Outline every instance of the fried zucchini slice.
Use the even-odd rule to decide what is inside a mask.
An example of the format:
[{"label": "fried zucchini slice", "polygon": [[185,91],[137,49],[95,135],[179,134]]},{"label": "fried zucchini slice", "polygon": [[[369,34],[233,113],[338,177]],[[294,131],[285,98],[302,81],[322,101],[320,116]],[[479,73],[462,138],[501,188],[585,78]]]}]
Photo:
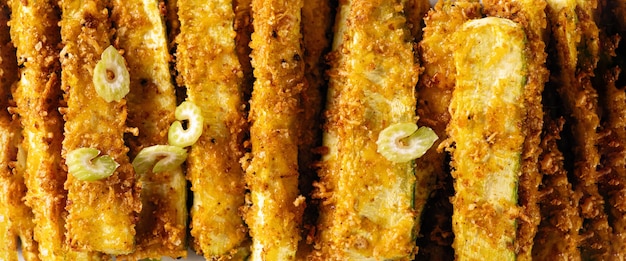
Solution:
[{"label": "fried zucchini slice", "polygon": [[457,260],[515,260],[516,256],[514,245],[516,237],[516,225],[520,210],[517,201],[517,183],[521,173],[522,151],[525,138],[525,122],[527,110],[524,103],[524,91],[528,78],[526,48],[526,35],[520,25],[508,19],[489,17],[467,21],[453,36],[457,45],[453,53],[456,72],[456,84],[450,104],[451,119],[447,131],[453,144],[451,165],[453,169],[452,174],[455,180],[454,186],[456,193],[452,200],[454,211],[452,218],[452,224],[455,237],[453,244]]},{"label": "fried zucchini slice", "polygon": [[[115,23],[119,48],[123,49],[130,75],[130,90],[127,96],[128,116],[127,124],[139,131],[137,136],[129,135],[126,140],[133,158],[143,149],[151,146],[167,144],[170,124],[175,121],[174,113],[176,109],[176,96],[169,69],[170,56],[164,20],[160,12],[158,2],[150,0],[138,0],[126,1],[116,0],[112,2],[112,19]],[[116,259],[126,259],[159,258],[164,255],[174,258],[185,257],[187,253],[186,235],[187,217],[187,187],[182,167],[178,166],[173,171],[139,173],[137,178],[141,183],[141,195],[142,207],[136,229],[136,250],[128,256]]]},{"label": "fried zucchini slice", "polygon": [[252,50],[251,56],[255,79],[250,105],[250,135],[251,153],[244,158],[247,185],[250,190],[250,205],[244,214],[253,240],[252,253],[252,260],[294,260],[301,237],[300,232],[305,200],[299,193],[298,150],[300,142],[301,93],[305,91],[305,85],[301,24],[301,12],[304,0],[290,1],[252,0],[252,9],[254,33],[252,34],[250,46]]},{"label": "fried zucchini slice", "polygon": [[[478,1],[438,1],[425,17],[422,39],[419,43],[420,62],[424,69],[421,75],[417,86],[418,100],[417,113],[419,117],[418,125],[432,128],[440,138],[432,147],[438,147],[447,138],[446,127],[450,119],[448,109],[455,83],[455,68],[453,59],[449,59],[452,55],[454,44],[449,36],[468,20],[482,17],[481,6]],[[420,234],[425,235],[418,239],[419,252],[417,257],[426,260],[430,260],[436,257],[441,258],[447,253],[453,252],[451,246],[452,241],[451,220],[450,220],[452,208],[449,198],[453,192],[447,157],[444,151],[431,149],[422,157],[415,160],[418,184],[426,184],[426,189],[415,189],[415,196],[416,207],[427,200],[425,212],[418,216],[421,220]],[[443,231],[440,233],[430,233],[433,231]]]},{"label": "fried zucchini slice", "polygon": [[582,194],[580,201],[580,213],[583,219],[581,250],[583,259],[604,260],[612,258],[612,252],[620,250],[611,248],[611,230],[605,208],[606,203],[599,190],[598,185],[602,175],[598,170],[600,162],[600,154],[598,150],[600,119],[598,113],[598,93],[594,88],[591,81],[599,59],[599,31],[594,19],[598,1],[554,0],[548,0],[548,15],[552,28],[552,39],[559,73],[555,75],[555,84],[562,100],[566,120],[571,122],[571,129],[573,152],[573,165],[574,189]]},{"label": "fried zucchini slice", "polygon": [[77,258],[99,260],[99,254],[80,253],[71,249],[65,244],[66,236],[66,202],[67,192],[64,188],[67,172],[63,166],[63,160],[61,156],[63,136],[63,119],[58,109],[60,101],[61,91],[59,54],[61,38],[58,25],[60,13],[56,2],[50,1],[11,1],[12,18],[11,23],[11,32],[12,40],[17,49],[17,58],[20,65],[20,78],[14,96],[23,129],[24,140],[21,146],[24,153],[24,175],[28,189],[26,197],[27,203],[33,208],[35,225],[34,238],[39,244],[39,257],[43,260],[64,260]]},{"label": "fried zucchini slice", "polygon": [[624,89],[624,73],[623,69],[626,62],[623,55],[626,47],[622,38],[626,29],[623,16],[626,12],[626,5],[624,1],[601,1],[596,19],[599,28],[600,58],[593,82],[594,86],[598,92],[598,102],[600,109],[601,123],[602,127],[600,132],[599,151],[601,158],[599,171],[603,173],[599,185],[599,190],[606,200],[605,206],[612,232],[611,245],[615,252],[611,257],[617,260],[626,260],[626,207],[626,93]]},{"label": "fried zucchini slice", "polygon": [[581,241],[579,231],[582,226],[582,219],[579,213],[579,202],[581,195],[579,191],[574,191],[572,185],[568,179],[564,164],[564,156],[558,146],[564,122],[563,118],[553,119],[546,113],[546,122],[540,145],[543,151],[539,159],[540,169],[543,176],[542,183],[539,190],[542,195],[539,200],[542,219],[535,237],[532,252],[532,259],[537,260],[582,260],[578,247]]},{"label": "fried zucchini slice", "polygon": [[302,112],[301,123],[301,135],[298,153],[299,179],[300,192],[307,198],[303,222],[304,236],[298,255],[304,257],[308,256],[312,248],[317,211],[316,201],[311,196],[314,181],[318,180],[315,165],[321,158],[317,150],[321,145],[323,98],[327,88],[327,81],[325,75],[326,66],[324,58],[330,47],[331,39],[328,37],[331,33],[333,22],[331,0],[309,0],[304,2],[302,10],[302,27],[305,70],[305,76],[308,86],[301,94],[302,108],[307,108]]},{"label": "fried zucchini slice", "polygon": [[62,78],[62,88],[67,106],[64,110],[65,128],[65,136],[63,140],[63,157],[69,152],[81,148],[94,148],[114,159],[119,165],[111,177],[91,182],[79,180],[72,175],[67,175],[65,187],[68,191],[67,217],[66,226],[67,231],[66,242],[72,249],[87,251],[96,251],[114,255],[127,254],[135,251],[135,225],[141,206],[139,195],[139,183],[136,182],[135,173],[127,155],[129,149],[124,142],[124,134],[127,130],[126,122],[127,114],[126,100],[107,102],[96,93],[93,82],[93,70],[103,51],[110,46],[111,28],[106,1],[61,0],[60,5],[62,11],[61,26],[61,35],[64,46],[61,52]]},{"label": "fried zucchini slice", "polygon": [[215,0],[211,1],[178,1],[178,14],[180,21],[180,33],[177,39],[177,68],[181,84],[187,88],[187,100],[199,106],[204,120],[204,127],[201,137],[191,148],[187,163],[187,177],[191,182],[191,189],[193,193],[193,204],[191,210],[191,225],[192,246],[199,253],[210,259],[232,257],[247,254],[248,233],[243,220],[239,213],[239,208],[244,205],[245,188],[244,175],[239,160],[243,155],[243,136],[246,126],[244,117],[243,86],[243,75],[235,47],[236,33],[233,26],[235,17],[233,2],[228,0]]},{"label": "fried zucchini slice", "polygon": [[405,14],[409,1],[357,1],[342,1],[338,10],[331,62],[330,78],[325,115],[326,119],[323,136],[323,146],[328,150],[323,156],[319,171],[320,181],[317,185],[316,197],[322,198],[318,228],[319,233],[313,258],[320,260],[372,259],[411,260],[417,251],[415,244],[417,224],[414,201],[415,173],[413,161],[397,163],[388,160],[377,152],[377,140],[380,132],[395,123],[415,123],[417,119],[415,112],[416,105],[415,88],[419,74],[417,62],[414,58],[413,43]]},{"label": "fried zucchini slice", "polygon": [[543,114],[542,95],[549,73],[546,67],[547,56],[545,43],[548,30],[545,10],[547,5],[545,1],[529,0],[484,0],[483,4],[485,13],[489,16],[507,18],[521,25],[527,37],[527,56],[534,58],[527,60],[528,74],[528,82],[525,88],[524,101],[527,112],[525,130],[526,137],[524,143],[521,166],[522,170],[519,180],[518,189],[518,201],[524,218],[519,219],[517,225],[517,235],[515,245],[518,260],[531,260],[533,243],[534,238],[541,219],[538,202],[539,198],[538,188],[541,182],[542,176],[538,167],[538,157],[542,153],[540,145],[541,135],[543,124]]},{"label": "fried zucchini slice", "polygon": [[0,188],[3,192],[0,196],[0,260],[11,261],[18,261],[18,237],[21,241],[22,256],[27,260],[40,260],[38,254],[38,245],[33,236],[34,232],[34,217],[31,209],[24,200],[27,191],[24,179],[24,157],[18,162],[18,148],[22,140],[20,123],[17,117],[13,117],[9,112],[15,113],[15,107],[11,106],[12,87],[18,80],[18,66],[16,56],[16,50],[11,42],[9,23],[10,6],[3,0],[0,4],[0,134]]}]

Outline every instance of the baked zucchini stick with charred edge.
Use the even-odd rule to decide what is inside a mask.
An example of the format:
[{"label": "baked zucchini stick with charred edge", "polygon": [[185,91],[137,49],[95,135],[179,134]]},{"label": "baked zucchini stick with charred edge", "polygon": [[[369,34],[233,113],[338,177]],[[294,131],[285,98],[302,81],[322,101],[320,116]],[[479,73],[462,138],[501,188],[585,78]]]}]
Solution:
[{"label": "baked zucchini stick with charred edge", "polygon": [[201,137],[191,148],[187,163],[187,177],[191,182],[191,189],[193,193],[193,204],[191,210],[191,233],[194,249],[208,258],[226,258],[246,255],[248,235],[242,218],[239,214],[239,208],[244,205],[245,186],[243,171],[239,161],[243,154],[242,140],[245,126],[242,86],[243,74],[235,49],[234,13],[232,0],[212,0],[210,1],[178,1],[178,14],[181,24],[177,50],[177,67],[181,84],[187,87],[188,100],[199,106],[204,120],[204,127]]},{"label": "baked zucchini stick with charred edge", "polygon": [[600,32],[600,58],[593,83],[598,92],[601,115],[602,132],[600,134],[599,150],[601,157],[600,165],[604,167],[598,171],[605,171],[600,180],[599,189],[601,194],[605,197],[609,223],[612,229],[611,245],[613,249],[618,250],[612,257],[617,260],[626,260],[626,209],[626,94],[623,83],[625,61],[624,57],[625,43],[623,38],[626,27],[621,22],[624,18],[616,15],[626,15],[626,1],[602,1],[596,17]]},{"label": "baked zucchini stick with charred edge", "polygon": [[407,18],[408,23],[409,22],[410,26],[410,30],[415,42],[418,42],[422,40],[423,29],[424,23],[424,19],[427,14],[431,8],[431,4],[429,0],[411,0],[407,2],[407,7],[405,11]]},{"label": "baked zucchini stick with charred edge", "polygon": [[[430,160],[422,160],[423,156],[415,160],[415,166],[416,186],[414,200],[415,215],[417,220],[416,227],[416,234],[420,234],[422,215],[425,206],[434,186],[438,173],[443,172],[444,163],[443,158],[444,154],[439,152],[435,149],[425,152],[431,155],[437,154],[437,159],[432,161],[433,165],[429,167]],[[423,20],[425,16],[430,9],[430,2],[427,0],[409,0],[406,4],[405,11],[404,11],[414,44],[414,47],[417,48],[417,43],[422,39],[423,33]],[[414,58],[417,64],[420,58],[418,50],[414,50]],[[416,111],[419,120],[419,108],[425,104],[417,105]],[[438,139],[433,145],[434,149],[438,146],[441,139]],[[439,137],[445,137],[443,131],[435,134]],[[418,104],[420,95],[418,90],[417,92]],[[418,126],[427,126],[421,125],[418,120]],[[429,162],[424,165],[419,163]]]},{"label": "baked zucchini stick with charred edge", "polygon": [[250,193],[251,206],[246,210],[245,217],[253,239],[252,260],[294,260],[301,237],[300,232],[305,200],[299,193],[298,152],[300,141],[301,93],[305,91],[305,85],[301,24],[301,11],[304,1],[252,0],[253,32],[250,45],[252,50],[251,56],[255,79],[251,100],[249,121],[251,125],[250,133],[251,153],[244,159],[246,167],[246,180]]},{"label": "baked zucchini stick with charred edge", "polygon": [[[235,17],[233,26],[236,32],[235,43],[236,52],[238,56],[240,65],[241,65],[243,74],[243,84],[242,89],[244,102],[245,101],[249,101],[251,94],[254,81],[253,69],[251,63],[250,55],[251,51],[250,45],[251,35],[254,30],[252,23],[252,11],[251,0],[233,0]],[[246,130],[247,133],[250,130]]]},{"label": "baked zucchini stick with charred edge", "polygon": [[[425,26],[419,46],[421,63],[424,69],[417,86],[418,100],[417,113],[419,117],[418,125],[432,128],[440,138],[432,147],[436,149],[447,136],[445,129],[450,119],[448,108],[455,83],[455,67],[452,59],[453,45],[449,36],[468,20],[482,17],[481,6],[478,1],[438,1],[424,19]],[[415,203],[421,227],[419,232],[424,235],[424,239],[418,239],[419,252],[418,257],[428,261],[437,256],[442,258],[447,249],[452,252],[450,244],[452,243],[451,237],[443,238],[435,238],[452,234],[449,216],[452,207],[447,195],[452,192],[445,190],[452,187],[447,169],[446,153],[432,148],[422,157],[415,160],[417,184],[428,189],[415,189]],[[447,207],[428,207],[423,211],[417,207],[424,202],[428,200],[428,206],[438,206],[442,205]],[[433,231],[446,231],[449,233],[429,233]],[[434,242],[447,242],[447,245]],[[432,195],[436,197],[428,199]]]},{"label": "baked zucchini stick with charred edge", "polygon": [[582,226],[582,220],[579,213],[580,192],[575,192],[567,176],[567,172],[564,167],[564,157],[558,146],[558,142],[564,123],[563,119],[556,120],[547,118],[540,146],[543,151],[539,159],[539,164],[543,177],[542,184],[539,188],[541,196],[539,200],[542,219],[535,237],[532,252],[533,260],[565,260],[580,261],[581,257],[578,247],[581,240],[579,232]]},{"label": "baked zucchini stick with charred edge", "polygon": [[[131,157],[135,158],[142,149],[155,145],[168,145],[168,131],[171,123],[175,121],[176,96],[169,69],[170,57],[164,21],[157,1],[149,0],[113,0],[112,5],[112,19],[116,25],[117,43],[124,52],[130,75],[130,90],[127,96],[128,116],[127,125],[138,129],[138,136],[128,135],[126,140],[129,145]],[[171,171],[137,173],[137,178],[141,183],[141,193],[142,207],[136,229],[136,251],[126,257],[118,257],[118,259],[127,259],[158,258],[168,256],[174,258],[183,257],[187,255],[186,232],[187,214],[186,195],[186,181],[180,165]]]},{"label": "baked zucchini stick with charred edge", "polygon": [[21,241],[22,256],[27,260],[39,260],[38,253],[38,245],[33,236],[34,232],[34,218],[31,208],[27,206],[24,200],[26,193],[26,187],[24,179],[24,157],[19,163],[17,155],[21,140],[21,130],[19,121],[8,112],[15,112],[15,107],[11,106],[10,98],[13,84],[18,80],[18,67],[15,49],[11,42],[10,31],[8,24],[10,9],[6,0],[1,0],[0,5],[0,125],[0,188],[3,192],[0,196],[0,241],[0,260],[11,261],[18,261],[18,237]]},{"label": "baked zucchini stick with charred edge", "polygon": [[67,158],[68,153],[80,148],[93,148],[99,150],[101,155],[108,155],[119,165],[112,175],[107,178],[94,181],[83,181],[68,173],[65,186],[68,191],[67,244],[73,249],[102,252],[115,255],[131,253],[135,248],[135,223],[141,207],[138,184],[135,179],[135,173],[127,155],[128,149],[124,143],[124,134],[127,130],[126,123],[127,112],[126,100],[107,102],[96,93],[93,82],[94,68],[104,50],[110,46],[110,24],[106,1],[61,0],[60,5],[62,10],[61,33],[64,47],[61,53],[62,75],[62,85],[67,106],[63,111],[65,120],[65,138],[63,142],[63,156]]},{"label": "baked zucchini stick with charred edge", "polygon": [[516,237],[516,223],[519,216],[519,208],[517,204],[517,182],[522,170],[522,153],[525,136],[525,118],[527,111],[524,102],[524,97],[528,74],[526,65],[529,58],[524,51],[527,39],[521,26],[508,19],[489,17],[466,22],[453,36],[454,41],[458,44],[453,53],[456,70],[456,84],[450,104],[451,120],[447,129],[450,138],[454,145],[451,149],[455,194],[452,200],[454,211],[452,218],[452,224],[455,237],[453,244],[457,260],[515,260],[516,254],[513,247]]},{"label": "baked zucchini stick with charred edge", "polygon": [[316,196],[322,199],[318,229],[319,234],[313,259],[321,260],[374,259],[399,260],[412,260],[417,250],[415,244],[417,225],[413,200],[415,185],[413,160],[401,162],[392,162],[379,153],[377,142],[380,133],[392,125],[400,123],[416,123],[417,119],[415,112],[416,104],[414,89],[418,79],[418,64],[414,57],[413,46],[405,12],[409,1],[357,1],[342,1],[338,10],[331,61],[330,78],[326,108],[326,120],[323,136],[323,145],[328,151],[323,155],[319,173],[320,178]]},{"label": "baked zucchini stick with charred edge", "polygon": [[541,220],[538,202],[539,193],[538,188],[541,182],[542,177],[538,167],[538,159],[541,152],[540,144],[543,121],[542,93],[549,74],[545,64],[547,59],[545,39],[547,34],[546,2],[534,0],[483,0],[484,12],[489,16],[500,17],[510,19],[521,26],[526,34],[528,50],[527,57],[533,57],[527,60],[528,77],[523,102],[527,112],[524,131],[525,138],[523,147],[521,167],[521,175],[518,182],[518,204],[520,205],[522,218],[518,219],[515,246],[518,260],[532,260],[532,254],[533,240],[537,232],[537,228]]},{"label": "baked zucchini stick with charred edge", "polygon": [[76,253],[65,244],[66,192],[64,188],[67,173],[63,166],[61,154],[63,137],[63,120],[58,110],[61,91],[59,53],[59,44],[61,40],[59,25],[60,13],[55,1],[11,1],[12,16],[11,27],[12,40],[17,49],[17,58],[20,65],[20,77],[14,97],[23,129],[24,139],[22,145],[25,157],[24,174],[28,190],[26,198],[28,204],[33,208],[35,225],[34,238],[39,242],[39,252],[41,260],[64,260],[78,258],[97,258],[86,253]]},{"label": "baked zucchini stick with charred edge", "polygon": [[300,246],[308,246],[300,249],[298,255],[304,258],[310,253],[314,237],[314,232],[317,215],[317,208],[310,197],[313,190],[313,182],[318,179],[315,165],[319,160],[318,148],[321,144],[321,116],[323,105],[323,96],[326,92],[327,84],[325,73],[326,66],[324,56],[329,51],[331,42],[330,35],[334,19],[330,0],[309,0],[304,2],[302,10],[302,27],[304,52],[305,76],[308,86],[306,90],[302,92],[301,97],[303,112],[301,119],[301,142],[298,154],[300,181],[300,192],[308,198],[303,222],[305,237]]},{"label": "baked zucchini stick with charred edge", "polygon": [[599,57],[599,33],[593,17],[598,1],[580,1],[570,0],[564,1],[548,0],[548,17],[552,25],[552,35],[559,72],[555,77],[558,82],[558,90],[561,97],[567,118],[571,122],[572,144],[574,153],[573,164],[574,189],[582,193],[580,204],[581,214],[583,221],[581,249],[583,259],[607,260],[612,258],[611,241],[610,237],[611,233],[605,208],[605,201],[599,191],[598,184],[601,174],[598,170],[600,159],[598,148],[599,139],[598,130],[600,123],[598,112],[598,95],[591,82]]},{"label": "baked zucchini stick with charred edge", "polygon": [[13,48],[10,37],[8,24],[10,11],[6,0],[0,1],[0,80],[0,109],[2,109],[0,116],[0,167],[0,187],[3,192],[0,196],[0,233],[0,259],[10,261],[17,261],[18,235],[14,222],[11,218],[11,214],[16,212],[19,205],[15,206],[12,203],[16,202],[21,203],[21,198],[15,199],[15,197],[24,197],[25,195],[21,193],[9,193],[9,189],[13,186],[16,179],[9,166],[11,164],[15,165],[17,150],[14,140],[16,140],[15,136],[21,135],[20,130],[16,125],[8,111],[11,88],[12,84],[17,81],[17,63],[15,55],[15,48]]}]

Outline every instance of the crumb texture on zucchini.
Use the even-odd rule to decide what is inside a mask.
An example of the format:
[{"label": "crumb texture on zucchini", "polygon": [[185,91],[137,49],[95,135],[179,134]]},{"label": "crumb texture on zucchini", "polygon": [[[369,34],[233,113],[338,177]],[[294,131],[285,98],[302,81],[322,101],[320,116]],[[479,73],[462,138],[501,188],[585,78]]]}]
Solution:
[{"label": "crumb texture on zucchini", "polygon": [[191,220],[191,245],[194,250],[209,259],[216,259],[248,254],[249,239],[246,227],[238,209],[244,205],[245,188],[244,173],[239,161],[243,154],[243,137],[246,126],[244,117],[243,84],[244,74],[238,58],[236,46],[235,15],[233,1],[227,0],[213,0],[211,1],[178,1],[178,16],[180,20],[180,32],[177,37],[177,69],[179,74],[178,83],[186,88],[187,100],[199,107],[203,120],[202,133],[196,143],[191,146],[187,162],[187,178],[191,183],[193,202],[190,210]]},{"label": "crumb texture on zucchini", "polygon": [[81,181],[68,174],[64,187],[68,190],[67,201],[68,214],[66,226],[67,232],[66,243],[73,249],[118,255],[132,253],[135,249],[135,225],[141,206],[138,183],[136,183],[135,173],[128,157],[129,150],[124,141],[124,134],[126,130],[127,107],[125,98],[119,101],[108,102],[98,96],[93,85],[93,70],[103,51],[110,46],[111,28],[106,1],[61,0],[60,5],[62,13],[60,25],[62,41],[64,46],[61,52],[62,79],[62,88],[67,107],[63,109],[65,122],[64,128],[65,133],[62,145],[64,153],[83,147],[98,149],[102,154],[110,156],[120,165],[112,175],[106,179],[94,182]]},{"label": "crumb texture on zucchini", "polygon": [[526,113],[523,98],[527,78],[526,35],[519,25],[508,19],[490,17],[467,21],[453,36],[457,46],[453,53],[456,70],[456,84],[450,104],[451,120],[447,130],[454,145],[451,149],[455,194],[452,200],[454,211],[452,218],[452,225],[455,236],[453,245],[457,260],[481,260],[485,258],[496,260],[515,260],[516,254],[513,247],[516,236],[516,220],[519,216],[517,189],[518,178],[521,172],[521,157],[525,134],[523,130]]},{"label": "crumb texture on zucchini", "polygon": [[323,144],[328,150],[323,156],[319,171],[320,181],[317,185],[316,196],[322,199],[318,224],[319,235],[312,258],[319,260],[376,259],[411,260],[417,251],[415,244],[417,224],[414,201],[415,175],[412,161],[400,163],[389,161],[377,152],[377,140],[380,132],[394,123],[416,122],[417,118],[415,114],[416,99],[414,93],[418,77],[418,64],[414,57],[413,42],[404,12],[409,1],[358,1],[342,1],[338,10],[331,62],[330,79],[326,108],[326,120],[323,136]]}]

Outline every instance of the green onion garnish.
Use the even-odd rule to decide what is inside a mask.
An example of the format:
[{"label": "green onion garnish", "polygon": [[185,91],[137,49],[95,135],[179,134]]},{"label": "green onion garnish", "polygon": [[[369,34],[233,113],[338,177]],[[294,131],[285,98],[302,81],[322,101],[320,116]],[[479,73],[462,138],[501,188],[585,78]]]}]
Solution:
[{"label": "green onion garnish", "polygon": [[107,155],[98,156],[101,152],[94,148],[80,148],[68,152],[66,156],[66,164],[68,167],[68,172],[76,178],[83,181],[94,181],[103,179],[111,176],[119,165],[113,158]]},{"label": "green onion garnish", "polygon": [[[169,129],[168,136],[168,141],[170,145],[182,147],[190,146],[196,142],[202,134],[203,126],[203,118],[201,114],[200,108],[190,101],[185,101],[176,108],[175,115],[177,121],[173,122]],[[187,129],[185,130],[182,125],[183,120],[187,120]]]},{"label": "green onion garnish", "polygon": [[112,46],[109,46],[101,55],[101,60],[96,65],[93,74],[93,81],[95,89],[99,96],[108,102],[115,101],[119,101],[127,95],[129,91],[129,86],[130,82],[129,75],[123,56]]},{"label": "green onion garnish", "polygon": [[136,156],[132,163],[133,166],[137,175],[142,175],[146,173],[150,170],[154,173],[172,170],[183,163],[187,157],[187,153],[186,149],[177,146],[165,145],[155,145],[142,149]]},{"label": "green onion garnish", "polygon": [[439,138],[432,129],[427,127],[419,127],[413,123],[397,123],[391,125],[380,132],[377,142],[378,147],[377,151],[387,159],[394,162],[406,162],[423,156],[426,152],[434,143]]}]

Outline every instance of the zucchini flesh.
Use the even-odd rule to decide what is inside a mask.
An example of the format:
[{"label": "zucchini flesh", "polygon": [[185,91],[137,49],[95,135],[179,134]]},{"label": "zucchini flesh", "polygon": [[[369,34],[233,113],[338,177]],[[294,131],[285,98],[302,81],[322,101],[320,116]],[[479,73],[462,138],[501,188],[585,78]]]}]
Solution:
[{"label": "zucchini flesh", "polygon": [[454,211],[452,219],[455,236],[453,244],[457,260],[516,260],[514,241],[516,237],[516,220],[520,214],[517,202],[517,188],[518,178],[521,172],[521,155],[525,136],[523,131],[526,112],[523,100],[527,77],[525,52],[526,44],[526,37],[522,27],[508,19],[489,17],[466,22],[453,36],[458,44],[453,54],[456,71],[456,84],[450,104],[451,120],[447,130],[451,140],[455,144],[452,150],[452,161],[455,195],[452,200]]}]

